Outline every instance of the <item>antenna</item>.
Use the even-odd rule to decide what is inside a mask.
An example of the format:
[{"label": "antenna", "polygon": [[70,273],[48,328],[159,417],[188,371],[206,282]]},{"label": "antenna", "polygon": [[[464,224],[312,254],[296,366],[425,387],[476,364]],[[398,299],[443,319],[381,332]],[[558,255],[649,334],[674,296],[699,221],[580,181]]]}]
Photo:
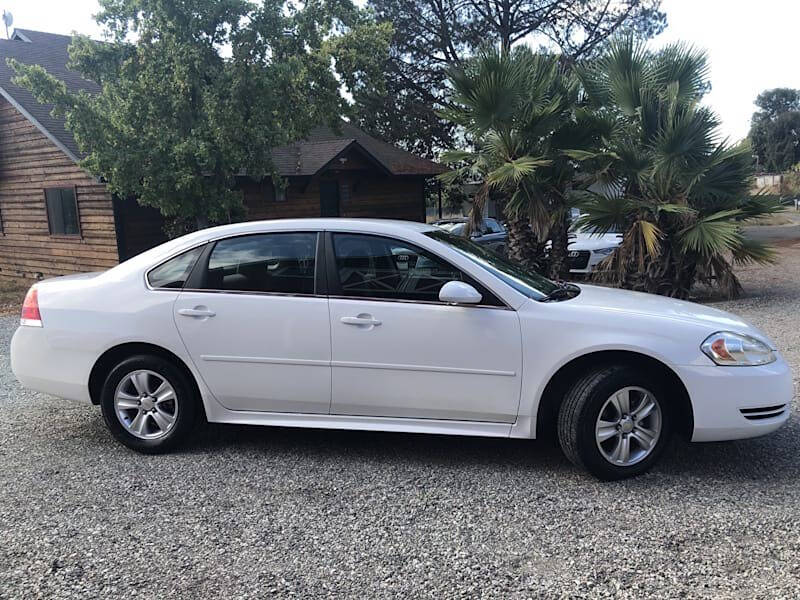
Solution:
[{"label": "antenna", "polygon": [[4,9],[3,14],[3,21],[6,25],[6,38],[9,37],[8,33],[8,29],[14,21],[14,17],[11,13]]},{"label": "antenna", "polygon": [[13,16],[10,11],[3,10],[2,19],[5,25],[6,34],[7,38],[10,38],[8,29],[13,23]]}]

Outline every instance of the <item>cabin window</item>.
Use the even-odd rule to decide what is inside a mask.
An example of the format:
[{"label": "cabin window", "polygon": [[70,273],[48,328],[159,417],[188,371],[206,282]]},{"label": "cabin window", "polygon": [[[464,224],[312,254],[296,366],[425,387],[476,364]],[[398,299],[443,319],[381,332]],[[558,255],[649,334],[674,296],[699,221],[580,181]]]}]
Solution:
[{"label": "cabin window", "polygon": [[80,230],[78,212],[75,189],[74,187],[55,187],[45,189],[45,195],[49,229],[51,235],[80,235]]}]

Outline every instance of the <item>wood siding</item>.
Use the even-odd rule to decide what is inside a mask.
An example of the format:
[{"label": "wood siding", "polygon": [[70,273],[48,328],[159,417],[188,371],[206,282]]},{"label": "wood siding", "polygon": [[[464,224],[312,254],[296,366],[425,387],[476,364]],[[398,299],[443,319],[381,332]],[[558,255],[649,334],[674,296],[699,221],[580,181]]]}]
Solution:
[{"label": "wood siding", "polygon": [[371,172],[338,172],[329,173],[306,180],[292,180],[286,194],[286,201],[277,201],[270,181],[241,183],[247,211],[247,219],[253,220],[264,219],[320,217],[320,178],[338,180],[339,188],[341,217],[386,218],[416,221],[424,221],[425,216],[424,197],[424,179],[420,177],[394,177]]},{"label": "wood siding", "polygon": [[[15,277],[36,278],[107,269],[117,264],[118,258],[112,200],[104,185],[99,183],[79,167],[5,99],[0,98],[0,216],[3,230],[0,236],[0,277]],[[75,186],[81,232],[81,236],[58,236],[49,234],[44,188]]]}]

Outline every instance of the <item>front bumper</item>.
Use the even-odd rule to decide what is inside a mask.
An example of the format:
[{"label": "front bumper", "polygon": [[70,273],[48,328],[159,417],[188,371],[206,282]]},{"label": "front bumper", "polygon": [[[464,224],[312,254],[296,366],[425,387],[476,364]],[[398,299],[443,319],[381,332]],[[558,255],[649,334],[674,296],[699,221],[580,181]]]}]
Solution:
[{"label": "front bumper", "polygon": [[593,273],[597,267],[609,255],[604,255],[598,254],[592,251],[589,251],[589,255],[585,262],[585,263],[580,259],[577,264],[586,266],[580,266],[576,268],[570,268],[570,273],[575,274],[582,274],[587,275]]},{"label": "front bumper", "polygon": [[[773,432],[789,421],[794,393],[791,370],[781,357],[777,361],[768,365],[749,367],[694,366],[678,368],[678,373],[686,386],[692,403],[694,422],[692,441],[703,442],[752,438]],[[765,412],[756,409],[770,409]]]}]

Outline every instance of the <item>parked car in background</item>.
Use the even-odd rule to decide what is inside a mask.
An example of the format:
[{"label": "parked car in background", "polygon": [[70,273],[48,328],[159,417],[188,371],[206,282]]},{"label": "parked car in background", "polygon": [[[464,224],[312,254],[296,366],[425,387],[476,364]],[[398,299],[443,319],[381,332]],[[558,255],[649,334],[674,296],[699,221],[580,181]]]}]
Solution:
[{"label": "parked car in background", "polygon": [[587,226],[579,227],[574,225],[569,235],[568,250],[568,255],[570,266],[570,274],[591,274],[600,262],[607,258],[622,242],[623,233],[616,229],[612,229],[606,232],[602,232]]},{"label": "parked car in background", "polygon": [[239,424],[525,438],[556,434],[567,457],[602,479],[615,479],[643,473],[657,461],[673,431],[684,432],[694,441],[717,441],[753,437],[775,431],[791,417],[792,372],[769,337],[737,316],[705,306],[658,296],[588,285],[558,284],[524,269],[470,240],[422,223],[334,218],[245,222],[195,232],[151,249],[105,272],[56,278],[34,284],[24,301],[21,322],[11,342],[11,369],[24,386],[55,396],[98,404],[112,436],[132,449],[148,453],[165,452],[184,440],[199,420]]},{"label": "parked car in background", "polygon": [[[486,247],[499,254],[504,255],[506,251],[507,236],[507,232],[505,228],[500,222],[493,218],[484,218],[479,231],[472,231],[470,237],[473,241]],[[443,219],[433,222],[432,224],[443,229],[447,232],[464,237],[469,221],[468,217],[460,217],[458,218]]]}]

